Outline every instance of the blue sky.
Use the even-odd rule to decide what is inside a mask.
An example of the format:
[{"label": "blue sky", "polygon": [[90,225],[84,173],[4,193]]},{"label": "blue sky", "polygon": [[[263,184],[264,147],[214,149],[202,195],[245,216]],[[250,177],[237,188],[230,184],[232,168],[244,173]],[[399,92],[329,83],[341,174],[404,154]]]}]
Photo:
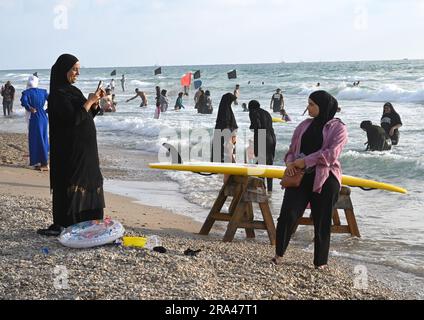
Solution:
[{"label": "blue sky", "polygon": [[424,42],[421,38],[424,31],[424,0],[189,0],[0,0],[0,25],[2,32],[2,49],[0,53],[0,69],[49,68],[60,53],[69,52],[78,56],[83,66],[89,67],[106,66],[111,67],[128,66],[259,63],[311,61],[378,60],[411,58],[424,59]]}]

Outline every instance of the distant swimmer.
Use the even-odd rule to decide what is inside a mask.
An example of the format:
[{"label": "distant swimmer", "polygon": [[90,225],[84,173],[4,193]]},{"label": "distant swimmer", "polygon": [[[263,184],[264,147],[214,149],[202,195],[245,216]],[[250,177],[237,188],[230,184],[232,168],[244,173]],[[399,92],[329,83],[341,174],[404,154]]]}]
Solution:
[{"label": "distant swimmer", "polygon": [[400,136],[399,129],[403,125],[400,116],[395,110],[393,106],[390,102],[388,102],[384,105],[383,114],[381,120],[381,125],[392,141],[392,145],[398,145]]},{"label": "distant swimmer", "polygon": [[321,84],[318,82],[316,85],[316,87],[320,87]]},{"label": "distant swimmer", "polygon": [[127,103],[137,98],[138,97],[140,97],[142,101],[140,105],[140,107],[147,107],[148,103],[147,98],[144,92],[139,90],[137,87],[135,90],[136,94],[135,96],[125,101],[127,102]]},{"label": "distant swimmer", "polygon": [[234,105],[238,105],[239,104],[238,101],[240,97],[240,86],[241,85],[237,84],[234,91],[234,97],[235,95],[237,99],[234,101]]},{"label": "distant swimmer", "polygon": [[199,87],[198,91],[196,92],[194,96],[195,107],[197,110],[198,105],[198,101],[200,96],[203,94],[203,90],[202,87]]},{"label": "distant swimmer", "polygon": [[356,87],[360,85],[360,81],[355,81],[353,84],[354,87]]},{"label": "distant swimmer", "polygon": [[280,113],[281,113],[282,119],[283,120],[287,122],[291,122],[292,121],[291,119],[285,110],[286,109],[282,109]]},{"label": "distant swimmer", "polygon": [[122,91],[125,92],[125,81],[126,83],[125,75],[123,74],[121,79],[120,82],[121,80]]},{"label": "distant swimmer", "polygon": [[167,112],[169,104],[169,101],[167,95],[167,90],[163,89],[164,90],[161,90],[160,100],[160,104],[161,112]]},{"label": "distant swimmer", "polygon": [[213,104],[210,91],[208,90],[205,91],[206,107],[206,114],[212,114],[213,112]]},{"label": "distant swimmer", "polygon": [[183,104],[183,99],[184,93],[182,92],[180,92],[176,101],[175,107],[175,111],[176,109],[177,111],[182,109],[186,109],[185,108]]},{"label": "distant swimmer", "polygon": [[274,113],[279,113],[283,110],[285,105],[284,102],[284,98],[281,92],[281,89],[277,89],[275,94],[272,96],[270,104],[270,109],[272,109]]},{"label": "distant swimmer", "polygon": [[116,83],[115,85],[115,81],[116,80],[112,79],[109,85],[111,89],[112,93],[113,92],[115,91]]},{"label": "distant swimmer", "polygon": [[248,112],[249,111],[246,103],[242,103],[242,106],[243,112]]},{"label": "distant swimmer", "polygon": [[391,150],[392,144],[391,140],[388,136],[383,128],[377,125],[373,125],[371,121],[364,121],[360,124],[360,128],[367,132],[367,146],[366,151],[380,151]]}]

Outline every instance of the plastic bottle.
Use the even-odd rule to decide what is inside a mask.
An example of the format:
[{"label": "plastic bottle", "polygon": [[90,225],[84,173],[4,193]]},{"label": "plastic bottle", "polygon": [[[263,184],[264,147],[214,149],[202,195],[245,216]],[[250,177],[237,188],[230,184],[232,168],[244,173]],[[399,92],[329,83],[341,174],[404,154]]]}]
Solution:
[{"label": "plastic bottle", "polygon": [[156,246],[157,247],[161,246],[161,241],[159,237],[155,235],[154,235],[147,237],[147,241],[145,245],[145,248],[149,250],[153,250]]}]

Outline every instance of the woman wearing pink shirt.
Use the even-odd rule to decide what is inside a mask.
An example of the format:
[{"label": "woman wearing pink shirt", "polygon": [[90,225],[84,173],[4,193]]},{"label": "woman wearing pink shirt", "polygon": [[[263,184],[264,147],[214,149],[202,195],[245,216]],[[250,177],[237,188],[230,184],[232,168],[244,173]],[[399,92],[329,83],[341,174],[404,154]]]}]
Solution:
[{"label": "woman wearing pink shirt", "polygon": [[340,119],[334,118],[338,108],[338,102],[333,96],[324,91],[316,91],[309,96],[308,113],[312,118],[304,121],[297,127],[293,135],[291,146],[285,157],[288,175],[293,176],[297,170],[306,170],[301,185],[297,188],[286,188],[280,215],[277,226],[277,235],[276,256],[271,260],[276,264],[281,264],[295,226],[309,204],[310,204],[315,231],[314,264],[316,268],[324,268],[327,264],[330,244],[332,213],[340,192],[342,172],[339,158],[347,141],[347,128]]}]

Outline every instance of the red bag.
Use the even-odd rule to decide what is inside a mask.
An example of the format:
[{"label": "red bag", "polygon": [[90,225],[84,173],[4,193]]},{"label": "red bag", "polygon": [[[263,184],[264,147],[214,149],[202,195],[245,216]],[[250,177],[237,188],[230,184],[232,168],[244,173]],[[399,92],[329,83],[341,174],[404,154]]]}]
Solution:
[{"label": "red bag", "polygon": [[287,174],[287,170],[286,170],[282,179],[281,184],[283,188],[295,188],[299,187],[301,183],[305,172],[302,170],[297,169],[296,172],[297,173],[293,176],[288,176]]}]

